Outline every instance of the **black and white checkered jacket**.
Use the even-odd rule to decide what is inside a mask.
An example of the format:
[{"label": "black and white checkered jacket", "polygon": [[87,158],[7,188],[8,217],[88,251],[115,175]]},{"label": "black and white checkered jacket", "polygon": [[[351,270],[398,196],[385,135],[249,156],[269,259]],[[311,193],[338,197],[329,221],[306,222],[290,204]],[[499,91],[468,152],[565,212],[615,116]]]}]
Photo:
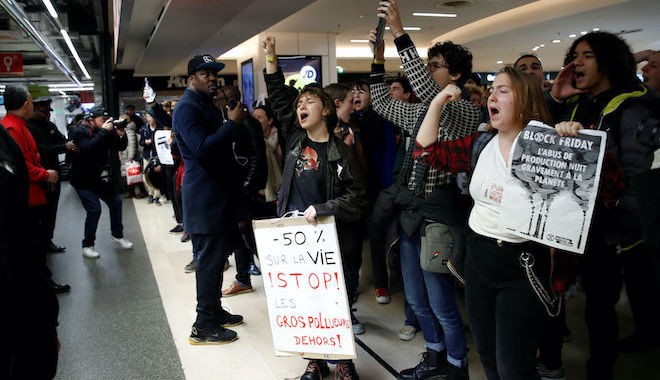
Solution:
[{"label": "black and white checkered jacket", "polygon": [[[432,78],[408,35],[404,34],[395,40],[405,72],[417,97],[421,100],[421,103],[409,103],[392,98],[389,94],[389,88],[384,81],[384,64],[372,64],[371,80],[370,90],[373,109],[382,116],[409,133],[413,141],[408,148],[404,160],[401,181],[407,181],[407,185],[410,190],[421,196],[426,196],[439,186],[451,183],[455,180],[455,174],[430,167],[428,163],[423,160],[413,158],[413,153],[416,147],[415,138],[431,101],[442,89]],[[443,107],[440,120],[443,127],[439,129],[438,141],[448,141],[457,140],[475,133],[478,127],[481,115],[479,110],[468,101],[463,100],[455,102],[450,102]]]}]

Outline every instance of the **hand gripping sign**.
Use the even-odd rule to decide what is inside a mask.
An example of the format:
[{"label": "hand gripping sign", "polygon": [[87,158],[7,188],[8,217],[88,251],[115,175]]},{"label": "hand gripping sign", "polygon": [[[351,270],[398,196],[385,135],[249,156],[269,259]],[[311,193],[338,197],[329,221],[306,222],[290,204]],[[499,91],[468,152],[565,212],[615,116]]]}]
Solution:
[{"label": "hand gripping sign", "polygon": [[253,221],[253,225],[261,266],[275,353],[279,356],[288,356],[292,355],[318,359],[350,359],[356,357],[356,350],[352,330],[351,320],[334,217],[320,217],[316,225],[309,224],[304,217],[279,218]]},{"label": "hand gripping sign", "polygon": [[531,121],[521,132],[515,142],[509,158],[510,178],[504,186],[500,223],[507,229],[515,234],[548,246],[580,254],[584,252],[598,189],[606,143],[606,132],[582,129],[577,137],[560,137],[554,129],[539,122]]}]

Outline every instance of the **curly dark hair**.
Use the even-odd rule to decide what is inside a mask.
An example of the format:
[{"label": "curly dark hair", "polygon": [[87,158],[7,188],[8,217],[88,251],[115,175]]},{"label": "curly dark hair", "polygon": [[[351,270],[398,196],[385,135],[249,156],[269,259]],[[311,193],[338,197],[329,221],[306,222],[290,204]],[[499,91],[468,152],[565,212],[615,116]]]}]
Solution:
[{"label": "curly dark hair", "polygon": [[455,82],[457,86],[462,87],[469,78],[472,72],[472,61],[473,57],[471,53],[467,48],[449,41],[442,43],[437,43],[428,50],[428,59],[442,55],[448,67],[449,73],[453,75],[461,74],[460,78]]},{"label": "curly dark hair", "polygon": [[564,63],[567,64],[573,61],[576,48],[582,42],[587,42],[595,55],[599,71],[605,75],[609,80],[614,88],[625,87],[639,82],[636,73],[636,62],[628,44],[619,36],[606,32],[599,31],[586,34],[575,40],[567,52]]}]

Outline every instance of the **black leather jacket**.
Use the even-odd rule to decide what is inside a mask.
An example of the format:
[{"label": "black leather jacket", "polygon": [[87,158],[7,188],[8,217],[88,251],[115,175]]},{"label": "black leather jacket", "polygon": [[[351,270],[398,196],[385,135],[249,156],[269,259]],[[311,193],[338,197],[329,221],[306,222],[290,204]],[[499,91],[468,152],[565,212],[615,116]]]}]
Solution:
[{"label": "black leather jacket", "polygon": [[[327,153],[328,163],[327,172],[329,177],[326,182],[326,202],[314,205],[318,216],[334,215],[339,222],[351,222],[359,220],[364,214],[367,203],[365,174],[353,150],[332,134],[330,134]],[[284,83],[284,78],[281,70],[273,74],[264,74],[269,98],[273,109],[285,132],[287,149],[281,187],[278,196],[278,215],[283,215],[286,211],[290,193],[290,188],[295,168],[295,164],[307,136],[306,132],[295,122],[295,113],[293,105],[295,94]]]}]

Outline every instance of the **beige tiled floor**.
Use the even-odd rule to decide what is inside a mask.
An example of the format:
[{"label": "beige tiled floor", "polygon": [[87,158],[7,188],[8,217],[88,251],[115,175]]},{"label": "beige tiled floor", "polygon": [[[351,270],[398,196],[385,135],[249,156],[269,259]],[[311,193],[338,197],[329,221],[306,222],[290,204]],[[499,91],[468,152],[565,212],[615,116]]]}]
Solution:
[{"label": "beige tiled floor", "polygon": [[[223,305],[234,313],[243,314],[247,323],[235,328],[239,335],[239,341],[221,346],[190,346],[187,341],[191,325],[195,317],[195,274],[185,274],[182,267],[191,260],[191,244],[179,242],[180,235],[168,234],[168,230],[174,226],[171,204],[166,203],[161,207],[149,205],[143,200],[133,200],[169,323],[186,377],[190,380],[223,379],[279,380],[286,379],[295,379],[304,371],[305,361],[295,357],[276,357],[273,352],[272,339],[267,319],[267,312],[261,278],[253,277],[254,292],[223,299]],[[370,285],[369,255],[365,253],[361,282],[362,295],[356,305],[358,309],[356,314],[366,329],[366,333],[358,337],[397,371],[413,366],[420,360],[419,354],[424,350],[424,343],[420,333],[413,341],[405,342],[398,339],[397,334],[403,323],[403,300],[400,292],[393,294],[393,301],[387,305],[376,304]],[[565,345],[563,354],[568,379],[576,380],[585,378],[583,366],[587,355],[586,334],[582,317],[584,300],[583,295],[579,294],[568,303],[568,323],[573,333],[573,340]],[[660,349],[636,355],[622,355],[617,363],[616,379],[659,379],[656,370]],[[393,379],[392,375],[368,353],[358,347],[357,369],[362,380]],[[474,380],[484,379],[483,373],[468,331],[470,378]],[[621,336],[631,333],[631,322],[626,302],[624,297],[619,306],[622,324]],[[235,272],[232,259],[232,266],[225,274],[225,286],[234,279]]]}]

